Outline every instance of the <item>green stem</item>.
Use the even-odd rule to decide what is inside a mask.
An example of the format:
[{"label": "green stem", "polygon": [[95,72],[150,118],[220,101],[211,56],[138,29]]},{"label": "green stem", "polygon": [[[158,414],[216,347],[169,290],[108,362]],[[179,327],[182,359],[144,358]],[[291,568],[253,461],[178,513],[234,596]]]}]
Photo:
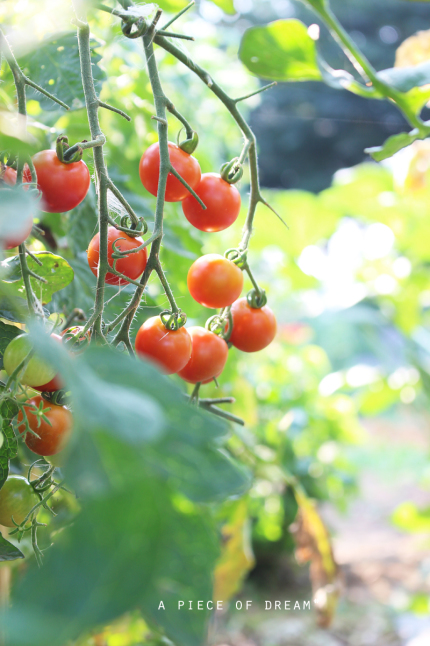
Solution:
[{"label": "green stem", "polygon": [[415,114],[402,94],[390,85],[380,80],[375,69],[356,45],[327,4],[327,6],[317,6],[312,5],[313,9],[317,12],[327,25],[332,35],[343,50],[357,71],[366,81],[370,81],[375,89],[379,91],[383,96],[392,100],[398,107],[410,124],[421,132],[424,125],[422,120]]},{"label": "green stem", "polygon": [[[105,286],[105,278],[109,270],[108,257],[108,219],[109,215],[108,202],[109,177],[103,154],[103,143],[93,148],[94,163],[98,190],[98,213],[100,242],[99,263],[94,311],[91,321],[95,338],[104,338],[102,328]],[[105,141],[105,137],[101,130],[98,116],[99,100],[95,89],[92,71],[90,40],[90,29],[85,16],[79,15],[77,4],[77,0],[73,0],[76,15],[78,19],[78,40],[82,80],[87,110],[88,119],[91,136],[93,141]]]}]

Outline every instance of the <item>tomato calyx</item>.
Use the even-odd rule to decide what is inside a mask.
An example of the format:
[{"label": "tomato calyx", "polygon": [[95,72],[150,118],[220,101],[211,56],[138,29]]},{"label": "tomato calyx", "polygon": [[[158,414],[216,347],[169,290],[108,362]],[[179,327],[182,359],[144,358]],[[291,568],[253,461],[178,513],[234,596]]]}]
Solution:
[{"label": "tomato calyx", "polygon": [[183,327],[187,321],[187,317],[186,313],[179,310],[176,312],[169,310],[163,310],[159,316],[163,324],[166,329],[172,331],[176,331]]},{"label": "tomato calyx", "polygon": [[234,184],[238,182],[242,178],[243,174],[243,167],[238,157],[237,157],[228,162],[226,162],[221,166],[220,171],[221,178],[225,181],[230,184]]},{"label": "tomato calyx", "polygon": [[65,153],[71,148],[68,143],[68,137],[64,135],[60,135],[56,141],[56,151],[58,159],[63,163],[68,164],[74,163],[80,161],[83,155],[83,149],[79,146],[74,154],[70,156]]},{"label": "tomato calyx", "polygon": [[251,308],[256,309],[260,309],[267,304],[267,296],[265,290],[259,287],[258,290],[255,288],[253,288],[247,293],[246,297],[247,301]]},{"label": "tomato calyx", "polygon": [[137,237],[141,235],[145,235],[148,230],[148,225],[146,221],[142,216],[138,218],[137,222],[134,222],[130,215],[123,215],[120,220],[120,226],[116,225],[119,231],[126,233],[131,237]]},{"label": "tomato calyx", "polygon": [[233,322],[231,312],[231,308],[229,307],[222,312],[211,317],[206,321],[205,328],[223,339],[228,343],[232,332]]},{"label": "tomato calyx", "polygon": [[[65,406],[69,404],[71,400],[69,392],[63,389],[60,390],[49,392],[48,391],[40,393],[42,398],[47,402],[59,406]],[[45,409],[45,411],[49,409]]]},{"label": "tomato calyx", "polygon": [[198,145],[199,141],[199,137],[196,131],[187,132],[187,137],[184,141],[180,142],[180,136],[183,128],[181,128],[177,136],[177,143],[178,147],[182,149],[185,153],[191,154],[195,151]]}]

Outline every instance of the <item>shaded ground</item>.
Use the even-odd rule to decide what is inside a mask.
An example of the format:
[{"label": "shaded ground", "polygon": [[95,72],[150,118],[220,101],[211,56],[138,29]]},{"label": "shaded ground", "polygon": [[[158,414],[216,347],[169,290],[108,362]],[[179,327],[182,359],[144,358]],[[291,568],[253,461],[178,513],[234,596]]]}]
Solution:
[{"label": "shaded ground", "polygon": [[[343,515],[328,504],[321,511],[332,533],[336,558],[342,570],[344,591],[333,625],[328,631],[316,628],[314,612],[305,611],[265,611],[264,599],[310,599],[310,594],[303,577],[304,571],[294,574],[288,564],[280,564],[281,569],[285,568],[285,588],[279,594],[268,593],[260,599],[251,588],[243,595],[242,599],[254,599],[252,611],[234,611],[224,618],[219,618],[212,632],[210,645],[223,646],[430,646],[430,536],[400,533],[391,522],[391,514],[400,503],[413,500],[418,506],[430,506],[430,423],[428,419],[412,417],[406,410],[392,419],[367,422],[368,441],[361,447],[353,449],[352,458],[360,473],[360,496],[350,504],[347,514]],[[411,607],[421,610],[420,614],[411,611]]]}]

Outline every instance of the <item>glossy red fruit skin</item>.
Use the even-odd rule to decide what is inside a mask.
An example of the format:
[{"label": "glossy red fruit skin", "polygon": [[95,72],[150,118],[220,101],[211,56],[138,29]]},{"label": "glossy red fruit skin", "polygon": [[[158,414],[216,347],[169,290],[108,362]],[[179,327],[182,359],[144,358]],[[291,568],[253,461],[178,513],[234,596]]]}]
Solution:
[{"label": "glossy red fruit skin", "polygon": [[233,320],[233,328],[232,333],[229,339],[233,346],[244,352],[256,352],[265,348],[272,342],[275,337],[277,329],[277,324],[276,319],[271,309],[266,305],[259,309],[253,308],[249,305],[246,298],[242,298],[235,302],[232,307],[231,312]]},{"label": "glossy red fruit skin", "polygon": [[228,355],[228,347],[226,342],[220,337],[202,327],[196,326],[188,329],[192,342],[192,350],[191,359],[182,370],[178,371],[178,375],[184,380],[190,383],[208,383],[221,374],[225,366]]},{"label": "glossy red fruit skin", "polygon": [[184,368],[190,359],[192,348],[192,343],[191,338],[187,330],[183,326],[178,330],[174,331],[166,329],[159,316],[155,316],[147,320],[140,328],[137,333],[135,343],[135,348],[138,355],[143,358],[151,360],[161,369],[164,374],[173,374]]},{"label": "glossy red fruit skin", "polygon": [[226,307],[232,304],[241,295],[244,280],[242,271],[230,260],[218,254],[207,254],[197,259],[190,268],[187,278],[187,284],[190,294],[197,302],[206,307],[216,309]]},{"label": "glossy red fruit skin", "polygon": [[220,175],[213,173],[202,174],[201,181],[195,189],[196,194],[200,197],[207,208],[205,211],[195,198],[191,195],[186,198],[182,203],[183,211],[187,219],[193,226],[202,231],[207,232],[216,232],[224,230],[233,224],[239,215],[241,204],[241,199],[240,194],[235,185],[230,184],[222,179]]},{"label": "glossy red fruit skin", "polygon": [[37,175],[38,186],[42,193],[41,209],[46,212],[55,213],[67,212],[80,204],[87,195],[90,184],[90,174],[87,166],[82,160],[68,164],[61,162],[54,150],[45,150],[36,154],[32,159]]},{"label": "glossy red fruit skin", "polygon": [[[121,273],[134,280],[141,276],[147,264],[147,249],[145,248],[118,260],[116,264],[116,269]],[[139,237],[133,238],[113,227],[109,227],[108,232],[108,263],[112,268],[114,260],[112,258],[114,242],[117,240],[116,246],[117,250],[126,251],[140,246],[144,241]],[[98,232],[90,242],[87,252],[88,263],[93,274],[97,276],[98,270],[100,243],[100,235]],[[127,285],[128,281],[112,273],[108,272],[106,276],[106,283],[113,285]]]},{"label": "glossy red fruit skin", "polygon": [[[172,142],[168,142],[170,162],[175,169],[188,184],[191,188],[195,189],[199,183],[201,178],[201,171],[200,166],[196,158],[185,152]],[[157,196],[160,164],[159,142],[157,142],[149,147],[142,156],[139,166],[139,174],[143,185],[152,195]],[[185,187],[172,173],[168,173],[165,196],[165,201],[170,202],[176,202],[181,201],[190,195],[189,191]]]},{"label": "glossy red fruit skin", "polygon": [[[34,404],[38,409],[42,401],[44,410],[50,408],[44,414],[50,422],[49,425],[43,418],[39,426],[37,424],[37,416],[28,408],[26,410],[29,426],[39,437],[27,432],[25,441],[28,448],[38,455],[45,456],[55,455],[61,451],[66,445],[70,437],[72,431],[73,421],[72,415],[68,409],[63,406],[59,406],[46,401],[40,396],[34,396],[26,402],[29,404]],[[18,429],[20,433],[26,432],[26,428],[22,412],[20,410],[17,420],[19,425]]]}]

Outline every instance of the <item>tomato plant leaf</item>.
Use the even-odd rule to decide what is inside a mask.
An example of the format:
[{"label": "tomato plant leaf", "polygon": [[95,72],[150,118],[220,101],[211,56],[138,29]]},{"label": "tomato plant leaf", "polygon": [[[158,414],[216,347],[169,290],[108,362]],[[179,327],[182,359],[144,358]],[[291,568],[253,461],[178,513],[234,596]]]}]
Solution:
[{"label": "tomato plant leaf", "polygon": [[[35,82],[59,98],[73,109],[81,109],[85,104],[85,99],[82,84],[78,49],[76,45],[76,33],[65,33],[48,37],[39,44],[35,50],[19,58],[19,62],[24,72]],[[91,40],[92,62],[92,72],[98,94],[102,83],[107,76],[98,64],[102,57],[93,50],[101,44],[93,36]],[[50,99],[30,87],[27,90],[28,99],[37,100],[43,110],[49,111],[59,110],[59,106]]]},{"label": "tomato plant leaf", "polygon": [[[9,473],[9,461],[17,455],[18,446],[11,422],[13,418],[17,415],[19,409],[15,402],[11,398],[3,401],[0,407],[1,423],[2,443],[0,447],[0,490],[7,478]],[[5,388],[2,384],[1,389]]]},{"label": "tomato plant leaf", "polygon": [[3,369],[3,356],[6,349],[12,339],[21,334],[22,334],[22,330],[16,326],[7,324],[0,320],[0,369]]},{"label": "tomato plant leaf", "polygon": [[234,4],[233,0],[211,0],[212,3],[216,5],[223,10],[224,13],[231,15],[237,14]]},{"label": "tomato plant leaf", "polygon": [[[72,268],[66,260],[59,256],[50,252],[43,251],[32,254],[42,263],[41,267],[32,257],[27,257],[27,262],[30,269],[48,282],[44,283],[32,277],[30,278],[32,285],[34,291],[43,304],[49,303],[54,293],[62,289],[71,283],[74,277],[74,272]],[[7,272],[7,276],[5,282],[10,284],[14,287],[16,294],[20,296],[25,293],[24,283],[21,277],[21,270],[19,260],[19,256],[15,256],[6,260],[3,264],[3,266]]]},{"label": "tomato plant leaf", "polygon": [[391,157],[396,153],[412,144],[416,140],[421,138],[418,130],[414,130],[408,133],[402,133],[394,135],[386,140],[382,146],[374,147],[365,149],[365,152],[369,154],[378,162]]},{"label": "tomato plant leaf", "polygon": [[0,532],[0,562],[9,561],[20,559],[24,558],[24,554],[14,545],[5,539]]},{"label": "tomato plant leaf", "polygon": [[309,35],[306,26],[301,22],[295,19],[279,20],[262,27],[258,26],[247,29],[242,38],[239,53],[239,58],[252,73],[263,78],[281,81],[298,81],[321,80],[322,76],[317,63],[317,56],[315,43]]}]

